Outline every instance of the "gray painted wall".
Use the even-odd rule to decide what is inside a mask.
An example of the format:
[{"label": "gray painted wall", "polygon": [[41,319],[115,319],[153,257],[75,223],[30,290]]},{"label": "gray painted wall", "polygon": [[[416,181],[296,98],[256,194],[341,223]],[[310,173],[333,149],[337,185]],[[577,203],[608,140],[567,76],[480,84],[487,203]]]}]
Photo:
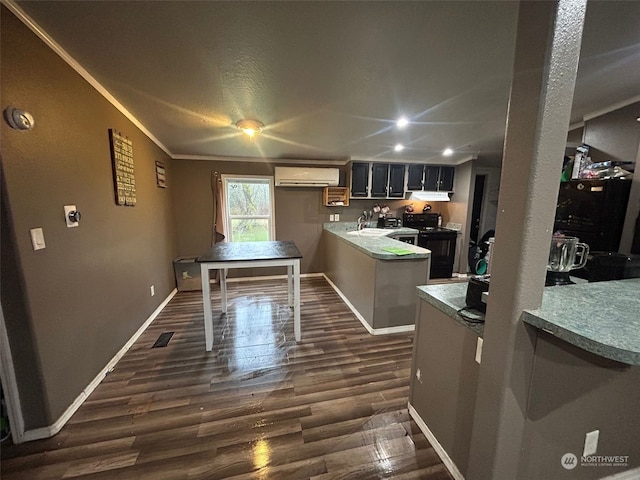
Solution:
[{"label": "gray painted wall", "polygon": [[583,142],[591,146],[589,154],[593,162],[597,162],[610,160],[635,162],[636,157],[640,143],[640,125],[636,120],[640,115],[640,101],[585,122]]},{"label": "gray painted wall", "polygon": [[[211,175],[215,172],[222,174],[245,175],[260,175],[273,176],[275,164],[256,162],[241,162],[177,160],[173,162],[172,193],[175,211],[179,256],[197,256],[206,250],[211,243],[213,201],[211,187]],[[306,187],[275,187],[275,216],[277,240],[293,240],[303,255],[301,263],[301,273],[309,273],[322,272],[322,255],[319,245],[323,223],[328,222],[330,213],[334,213],[334,209],[322,206],[323,196],[322,188]],[[277,271],[245,269],[229,272],[233,276],[248,276],[283,273],[287,271],[283,268]]]},{"label": "gray painted wall", "polygon": [[[60,416],[175,287],[171,261],[177,252],[170,195],[172,190],[156,188],[155,160],[164,161],[171,179],[172,163],[168,157],[15,17],[2,6],[1,56],[2,68],[1,88],[2,110],[12,105],[30,111],[35,118],[35,128],[29,132],[17,132],[2,121],[2,302],[22,404],[26,430],[50,425]],[[115,206],[108,133],[108,128],[114,128],[129,136],[133,143],[138,204],[134,207]],[[83,216],[79,228],[66,228],[62,205],[75,204]],[[38,227],[44,228],[46,249],[33,252],[29,230]],[[149,287],[154,284],[157,294],[151,298]]]}]

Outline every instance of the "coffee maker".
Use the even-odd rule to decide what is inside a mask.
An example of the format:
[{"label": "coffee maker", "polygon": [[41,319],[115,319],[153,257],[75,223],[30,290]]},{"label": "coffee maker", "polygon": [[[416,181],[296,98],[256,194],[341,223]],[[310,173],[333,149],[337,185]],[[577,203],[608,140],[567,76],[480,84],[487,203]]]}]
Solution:
[{"label": "coffee maker", "polygon": [[552,286],[573,284],[576,283],[570,280],[570,271],[582,268],[586,265],[589,252],[589,246],[584,243],[580,243],[578,238],[569,236],[559,235],[553,235],[549,253],[545,286]]}]

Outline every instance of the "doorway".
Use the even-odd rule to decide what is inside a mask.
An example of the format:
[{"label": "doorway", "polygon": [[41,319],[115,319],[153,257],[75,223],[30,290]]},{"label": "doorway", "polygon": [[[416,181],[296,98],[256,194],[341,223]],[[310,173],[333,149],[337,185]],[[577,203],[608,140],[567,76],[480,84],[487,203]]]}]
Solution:
[{"label": "doorway", "polygon": [[486,175],[476,175],[475,180],[474,193],[472,207],[470,238],[473,243],[477,244],[479,239],[482,209],[486,179]]}]

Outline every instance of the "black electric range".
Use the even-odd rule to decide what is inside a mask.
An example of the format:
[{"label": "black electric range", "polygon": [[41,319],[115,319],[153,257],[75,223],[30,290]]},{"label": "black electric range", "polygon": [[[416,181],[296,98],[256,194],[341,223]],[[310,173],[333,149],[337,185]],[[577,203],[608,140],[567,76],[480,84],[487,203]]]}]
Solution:
[{"label": "black electric range", "polygon": [[449,278],[452,276],[455,259],[457,232],[454,230],[438,226],[438,222],[440,215],[436,213],[405,213],[403,216],[403,226],[419,230],[418,239],[418,246],[431,250],[431,257],[430,278]]}]

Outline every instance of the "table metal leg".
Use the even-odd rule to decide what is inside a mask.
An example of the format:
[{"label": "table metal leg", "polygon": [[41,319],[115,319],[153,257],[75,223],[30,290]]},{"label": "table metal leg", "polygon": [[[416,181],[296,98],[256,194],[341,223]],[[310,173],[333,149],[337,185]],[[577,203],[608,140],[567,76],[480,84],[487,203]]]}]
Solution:
[{"label": "table metal leg", "polygon": [[205,345],[206,351],[211,351],[213,346],[213,322],[211,300],[210,294],[209,271],[208,267],[204,262],[201,266],[201,277],[203,301],[204,315],[205,341]]},{"label": "table metal leg", "polygon": [[220,277],[221,297],[221,309],[223,313],[227,313],[227,284],[226,280],[227,274],[227,269],[220,269],[219,272]]},{"label": "table metal leg", "polygon": [[300,342],[301,338],[300,315],[300,261],[296,260],[293,265],[294,281],[294,333],[296,341]]}]

